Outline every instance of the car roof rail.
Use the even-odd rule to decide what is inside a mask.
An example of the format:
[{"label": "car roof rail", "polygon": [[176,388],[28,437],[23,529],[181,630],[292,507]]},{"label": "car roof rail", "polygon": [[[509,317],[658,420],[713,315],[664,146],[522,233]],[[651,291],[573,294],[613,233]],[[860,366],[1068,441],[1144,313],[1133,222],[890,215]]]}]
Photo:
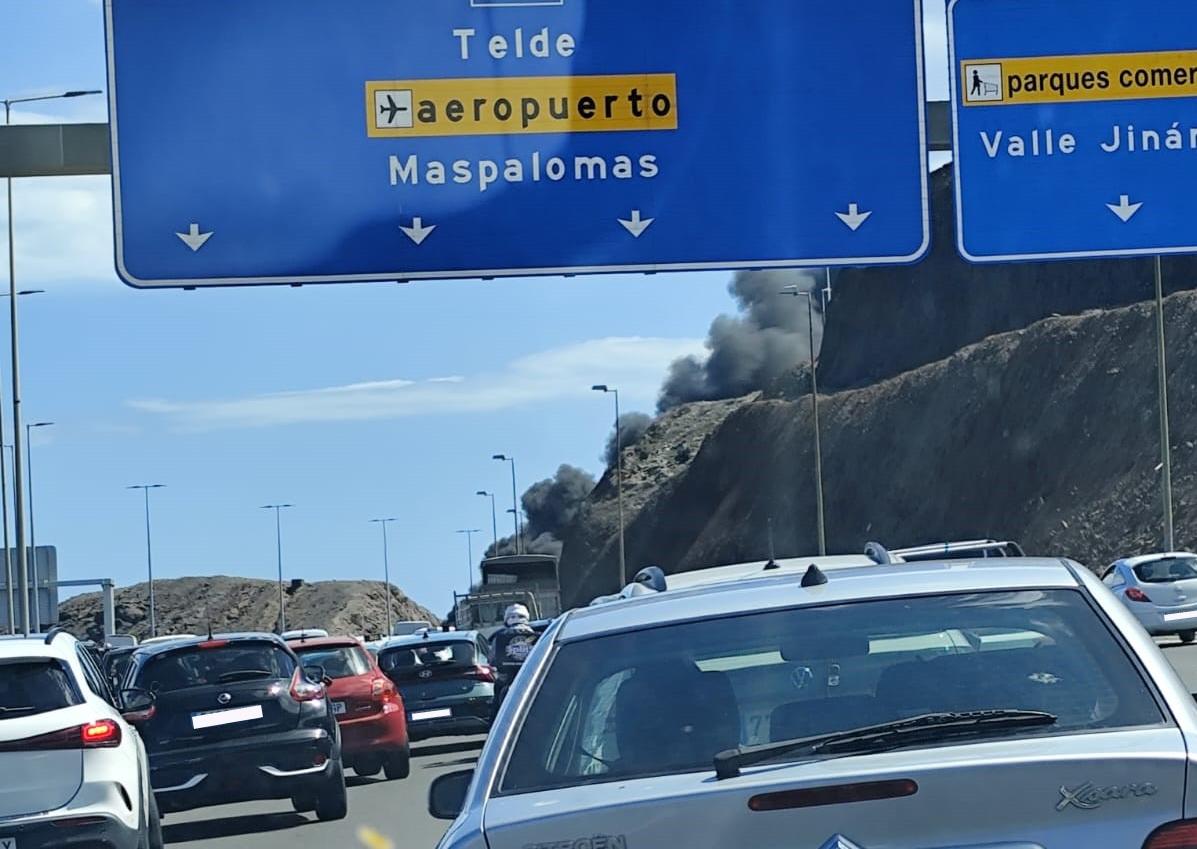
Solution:
[{"label": "car roof rail", "polygon": [[1019,558],[1027,556],[1021,546],[1017,542],[991,539],[976,539],[978,540],[950,541],[894,550],[893,554],[906,560],[958,559],[963,556],[986,558],[996,557]]},{"label": "car roof rail", "polygon": [[63,627],[55,626],[44,636],[44,645],[50,646],[57,637],[63,634],[69,634],[69,631]]},{"label": "car roof rail", "polygon": [[888,565],[901,561],[895,558],[893,554],[889,551],[881,544],[877,542],[868,542],[865,548],[865,555],[869,557],[873,562],[879,565]]}]

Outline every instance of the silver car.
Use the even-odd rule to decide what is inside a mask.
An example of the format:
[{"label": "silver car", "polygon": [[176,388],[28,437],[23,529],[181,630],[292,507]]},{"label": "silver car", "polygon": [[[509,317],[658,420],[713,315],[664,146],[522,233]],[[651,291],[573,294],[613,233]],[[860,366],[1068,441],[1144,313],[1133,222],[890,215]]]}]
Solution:
[{"label": "silver car", "polygon": [[1185,552],[1173,552],[1117,560],[1103,573],[1103,582],[1122,600],[1148,632],[1155,636],[1178,635],[1183,642],[1191,644],[1197,636],[1197,555]]},{"label": "silver car", "polygon": [[720,569],[706,585],[691,573],[684,588],[654,587],[559,617],[537,645],[497,719],[475,771],[441,776],[431,788],[430,811],[453,822],[440,849],[646,849],[652,847],[787,849],[1052,849],[1197,847],[1197,752],[1197,703],[1126,608],[1087,569],[1060,559],[997,558],[873,566],[810,560]]}]

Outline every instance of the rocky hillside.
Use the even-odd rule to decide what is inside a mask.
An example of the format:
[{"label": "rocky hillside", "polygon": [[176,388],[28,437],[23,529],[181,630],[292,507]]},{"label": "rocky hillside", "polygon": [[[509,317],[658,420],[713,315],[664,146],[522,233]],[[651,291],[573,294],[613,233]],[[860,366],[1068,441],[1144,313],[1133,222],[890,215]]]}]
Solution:
[{"label": "rocky hillside", "polygon": [[[158,633],[207,633],[209,621],[214,632],[275,630],[279,611],[278,586],[274,581],[221,577],[156,580],[155,590]],[[382,582],[355,581],[315,582],[287,588],[286,611],[288,628],[310,627],[327,629],[330,633],[350,633],[358,635],[380,635],[386,631],[386,594]],[[149,636],[147,583],[119,589],[116,594],[117,633],[130,633],[141,638]],[[60,606],[61,624],[77,635],[99,639],[102,629],[100,594],[92,593],[71,598]],[[409,619],[439,622],[437,618],[392,586],[392,606],[394,620]]]},{"label": "rocky hillside", "polygon": [[[1161,535],[1154,323],[1151,303],[1043,320],[1025,329],[992,337],[945,358],[868,387],[831,393],[821,401],[829,546],[834,551],[857,552],[871,539],[893,547],[947,539],[992,536],[1017,539],[1032,553],[1068,555],[1094,566],[1159,545]],[[638,493],[628,519],[628,568],[654,563],[671,572],[768,556],[768,522],[772,517],[779,556],[815,551],[810,402],[756,397],[728,403],[710,431],[692,436],[702,446],[691,460],[674,468],[661,486]],[[1197,545],[1197,292],[1172,295],[1166,303],[1178,546]],[[562,566],[584,576],[567,590],[567,602],[578,603],[614,588],[614,535],[599,540],[592,532],[581,546],[567,540]],[[610,516],[614,490],[601,484],[586,512]]]},{"label": "rocky hillside", "polygon": [[[1012,331],[1057,314],[1078,314],[1092,308],[1106,309],[1133,304],[1154,296],[1151,260],[1112,260],[983,266],[966,263],[956,252],[952,171],[950,166],[937,170],[931,177],[933,248],[926,261],[911,267],[846,269],[835,276],[833,301],[828,309],[819,378],[823,389],[840,389],[864,386],[940,360],[991,335]],[[1197,287],[1197,257],[1177,257],[1164,260],[1165,285],[1169,293]]]}]

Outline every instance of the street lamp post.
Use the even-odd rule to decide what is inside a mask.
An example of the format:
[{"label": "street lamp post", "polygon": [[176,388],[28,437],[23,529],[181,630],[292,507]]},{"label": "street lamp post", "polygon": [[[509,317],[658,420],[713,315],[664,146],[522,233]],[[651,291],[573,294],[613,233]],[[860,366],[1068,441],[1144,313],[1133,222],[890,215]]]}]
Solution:
[{"label": "street lamp post", "polygon": [[381,525],[383,545],[384,575],[386,599],[386,623],[387,629],[386,634],[389,639],[393,632],[391,585],[389,574],[389,563],[387,529],[387,524],[398,521],[398,518],[380,518],[370,520],[371,523],[376,523]]},{"label": "street lamp post", "polygon": [[515,458],[502,454],[496,454],[491,458],[495,460],[510,463],[511,469],[515,536],[516,554],[522,554],[522,539],[517,488]]},{"label": "street lamp post", "polygon": [[[22,626],[25,633],[30,631],[30,611],[28,605],[28,568],[25,540],[23,494],[24,484],[24,472],[22,464],[22,433],[19,352],[18,292],[16,287],[13,203],[13,177],[8,177],[7,182],[7,216],[10,330],[13,434],[14,447],[13,490],[15,534],[17,566],[23,594]],[[31,97],[3,99],[6,126],[11,125],[11,109],[13,105],[101,94],[98,90],[77,91],[73,90],[61,94]]]},{"label": "street lamp post", "polygon": [[153,489],[165,488],[163,484],[149,484],[147,485],[133,485],[125,488],[129,490],[140,490],[144,492],[145,510],[146,552],[147,562],[148,590],[148,601],[150,632],[151,637],[157,637],[154,578],[152,558],[151,518],[149,492]]},{"label": "street lamp post", "polygon": [[283,582],[283,567],[281,541],[281,510],[295,507],[291,504],[274,504],[263,506],[259,509],[272,510],[276,513],[276,541],[278,576],[278,587],[280,604],[279,619],[279,635],[286,631],[285,604],[285,596]]},{"label": "street lamp post", "polygon": [[458,530],[456,533],[465,535],[467,539],[468,569],[468,573],[467,592],[471,591],[473,584],[474,563],[473,559],[472,540],[473,535],[482,532],[478,529],[469,529],[465,530]]},{"label": "street lamp post", "polygon": [[623,476],[622,471],[622,447],[619,396],[619,389],[600,384],[592,387],[593,391],[614,395],[615,413],[616,463],[617,485],[619,554],[619,574],[621,587],[628,583],[625,556],[625,528],[622,491]]},{"label": "street lamp post", "polygon": [[817,519],[817,531],[820,556],[826,556],[826,539],[823,482],[820,426],[819,419],[817,372],[814,338],[813,307],[814,297],[810,291],[803,290],[796,286],[788,286],[779,294],[806,298],[808,307],[808,334],[810,355],[812,412],[814,439]]},{"label": "street lamp post", "polygon": [[476,495],[484,497],[489,497],[491,506],[492,520],[493,543],[495,554],[498,554],[497,520],[496,505],[496,497],[494,493],[486,491],[478,491]]},{"label": "street lamp post", "polygon": [[35,532],[34,513],[34,492],[33,483],[31,430],[39,428],[54,426],[54,422],[43,421],[25,425],[26,437],[26,459],[28,470],[28,483],[27,487],[29,518],[30,547],[33,557],[32,569],[33,601],[32,619],[35,632],[41,632],[40,605],[39,589],[41,580]]}]

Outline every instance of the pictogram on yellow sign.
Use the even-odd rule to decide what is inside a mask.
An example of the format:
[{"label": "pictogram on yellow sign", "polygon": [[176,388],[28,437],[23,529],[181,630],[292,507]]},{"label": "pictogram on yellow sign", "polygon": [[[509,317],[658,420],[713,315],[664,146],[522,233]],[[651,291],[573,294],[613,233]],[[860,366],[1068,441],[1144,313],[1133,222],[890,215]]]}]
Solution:
[{"label": "pictogram on yellow sign", "polygon": [[366,82],[367,135],[376,138],[641,131],[675,130],[678,126],[677,84],[675,74],[639,74],[627,75],[482,78],[382,81]]},{"label": "pictogram on yellow sign", "polygon": [[961,88],[964,106],[988,106],[1197,97],[1197,51],[1156,52],[969,60],[961,62]]}]

